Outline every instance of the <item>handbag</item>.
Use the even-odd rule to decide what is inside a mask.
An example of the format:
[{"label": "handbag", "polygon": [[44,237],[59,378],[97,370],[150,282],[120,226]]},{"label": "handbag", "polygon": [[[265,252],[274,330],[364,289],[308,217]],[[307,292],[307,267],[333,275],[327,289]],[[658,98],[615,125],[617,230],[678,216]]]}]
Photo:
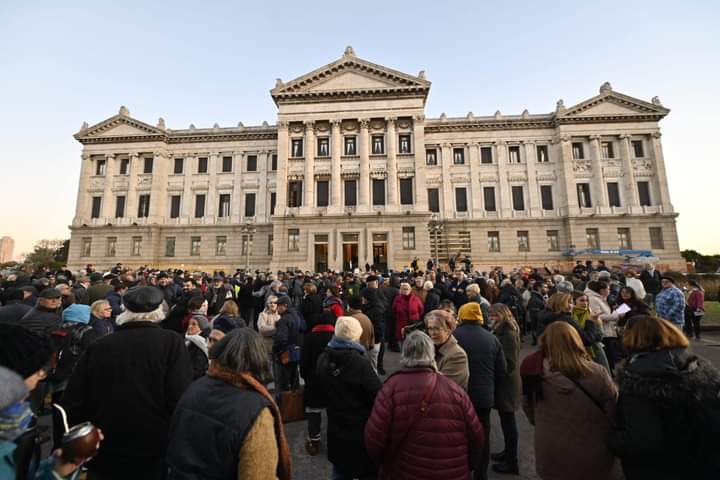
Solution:
[{"label": "handbag", "polygon": [[297,345],[290,345],[288,349],[280,354],[279,360],[282,365],[286,365],[290,363],[297,363],[300,361],[300,357],[301,347]]},{"label": "handbag", "polygon": [[286,391],[280,393],[280,403],[279,407],[283,422],[283,423],[287,423],[305,420],[304,390],[301,387],[296,390]]}]

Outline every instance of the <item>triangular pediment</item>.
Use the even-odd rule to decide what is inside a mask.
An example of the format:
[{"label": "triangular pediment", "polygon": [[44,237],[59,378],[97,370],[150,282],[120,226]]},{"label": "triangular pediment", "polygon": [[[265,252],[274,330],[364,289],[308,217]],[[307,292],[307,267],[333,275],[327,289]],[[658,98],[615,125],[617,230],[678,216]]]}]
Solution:
[{"label": "triangular pediment", "polygon": [[144,137],[162,135],[167,133],[163,130],[122,114],[118,114],[97,124],[81,129],[74,137],[79,140],[94,138],[136,137]]},{"label": "triangular pediment", "polygon": [[653,99],[653,102],[648,102],[616,92],[608,88],[603,88],[600,94],[590,99],[568,108],[562,112],[558,112],[558,117],[567,119],[572,118],[588,118],[595,117],[600,118],[635,117],[639,116],[644,117],[664,117],[670,110],[660,105],[659,100]]},{"label": "triangular pediment", "polygon": [[349,47],[341,59],[285,83],[279,80],[271,93],[275,101],[307,97],[330,96],[336,97],[344,95],[373,94],[407,94],[427,96],[431,83],[425,79],[423,71],[417,76],[408,74],[355,57],[353,50]]}]

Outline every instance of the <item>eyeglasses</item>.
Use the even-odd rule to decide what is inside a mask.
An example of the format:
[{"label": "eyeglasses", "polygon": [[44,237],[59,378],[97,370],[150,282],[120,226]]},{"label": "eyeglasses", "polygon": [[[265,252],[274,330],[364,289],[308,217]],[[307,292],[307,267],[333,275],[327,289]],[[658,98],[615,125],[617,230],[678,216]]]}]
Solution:
[{"label": "eyeglasses", "polygon": [[426,331],[427,330],[429,332],[441,332],[446,331],[446,329],[441,327],[427,327]]}]

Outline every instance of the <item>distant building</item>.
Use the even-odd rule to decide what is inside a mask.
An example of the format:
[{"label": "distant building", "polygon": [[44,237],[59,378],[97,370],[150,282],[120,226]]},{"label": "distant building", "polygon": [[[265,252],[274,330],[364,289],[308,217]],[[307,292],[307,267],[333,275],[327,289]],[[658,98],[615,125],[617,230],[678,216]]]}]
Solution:
[{"label": "distant building", "polygon": [[4,263],[9,262],[13,260],[14,245],[14,241],[11,237],[7,236],[3,236],[0,240],[0,263]]},{"label": "distant building", "polygon": [[400,270],[416,256],[423,262],[432,255],[443,262],[459,253],[471,255],[476,268],[572,262],[570,252],[588,249],[652,251],[662,267],[682,269],[673,207],[669,196],[659,123],[669,112],[656,97],[648,102],[619,93],[605,82],[596,96],[566,107],[561,99],[550,113],[477,116],[426,118],[424,107],[431,87],[423,71],[414,76],[360,59],[349,47],[341,59],[288,82],[278,81],[271,94],[278,109],[277,124],[252,126],[169,129],[161,118],[155,126],[133,118],[124,106],[117,115],[89,127],[86,123],[74,137],[83,144],[80,181],[68,262],[72,269],[90,263],[104,267],[115,264],[233,270],[244,266],[263,269],[344,270],[370,265]]}]

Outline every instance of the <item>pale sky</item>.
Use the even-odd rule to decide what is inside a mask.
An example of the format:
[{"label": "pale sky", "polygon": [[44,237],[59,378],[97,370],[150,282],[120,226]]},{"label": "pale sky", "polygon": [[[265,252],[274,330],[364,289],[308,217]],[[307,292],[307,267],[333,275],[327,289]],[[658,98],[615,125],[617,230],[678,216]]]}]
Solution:
[{"label": "pale sky", "polygon": [[170,129],[198,126],[274,123],[277,113],[269,93],[278,76],[286,81],[340,58],[346,45],[352,45],[358,57],[412,74],[424,69],[432,85],[426,111],[428,117],[447,116],[492,115],[497,109],[507,114],[552,112],[559,97],[569,106],[596,95],[601,84],[609,80],[615,90],[648,101],[657,94],[671,113],[660,123],[672,201],[677,212],[681,248],[720,254],[720,226],[717,208],[711,199],[720,184],[720,152],[716,116],[720,109],[720,2],[709,1],[536,2],[370,1],[345,3],[334,1],[295,2],[181,1],[43,1],[1,0],[0,9],[0,180],[3,204],[0,216],[0,234],[14,237],[16,254],[30,251],[38,239],[68,237],[77,194],[81,147],[72,137],[84,120],[92,125],[117,113],[119,105],[127,105],[133,117],[154,125],[162,115]]}]

